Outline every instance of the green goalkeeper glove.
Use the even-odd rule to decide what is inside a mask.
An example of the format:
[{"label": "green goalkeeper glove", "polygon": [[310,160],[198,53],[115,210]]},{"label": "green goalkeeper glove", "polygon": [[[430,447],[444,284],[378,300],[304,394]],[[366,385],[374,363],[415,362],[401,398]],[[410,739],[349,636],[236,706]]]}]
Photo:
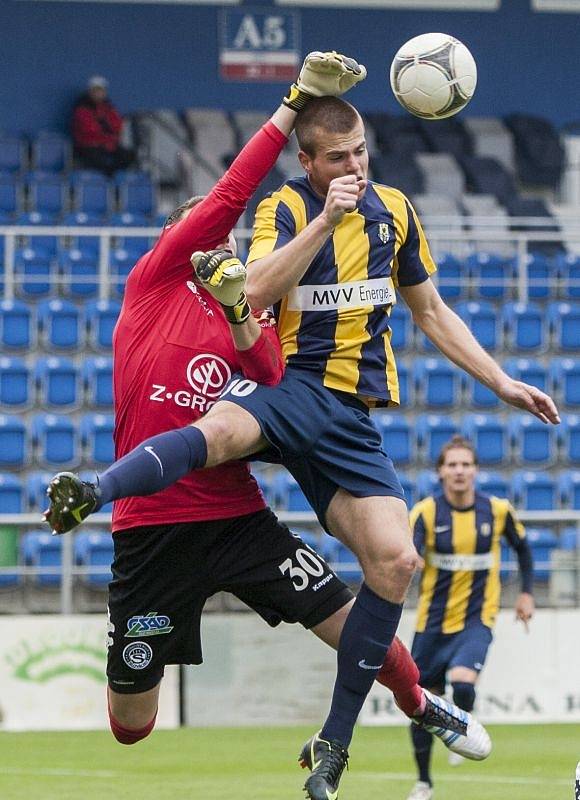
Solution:
[{"label": "green goalkeeper glove", "polygon": [[305,59],[299,75],[296,81],[290,88],[287,96],[283,99],[283,103],[294,111],[300,111],[312,97],[318,97],[330,95],[339,96],[343,94],[366,77],[367,73],[366,68],[353,59],[333,51],[325,52],[315,51],[308,54]]},{"label": "green goalkeeper glove", "polygon": [[245,293],[246,269],[242,262],[226,250],[213,250],[206,252],[195,251],[191,257],[191,262],[200,281],[209,293],[221,304],[228,322],[235,325],[244,323],[250,315],[251,311]]}]

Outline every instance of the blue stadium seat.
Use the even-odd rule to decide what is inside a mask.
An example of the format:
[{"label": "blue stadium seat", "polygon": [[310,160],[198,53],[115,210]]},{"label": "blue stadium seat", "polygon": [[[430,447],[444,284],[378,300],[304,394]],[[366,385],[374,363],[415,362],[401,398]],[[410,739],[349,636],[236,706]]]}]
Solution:
[{"label": "blue stadium seat", "polygon": [[494,415],[482,414],[470,414],[465,416],[463,423],[463,435],[472,442],[477,453],[479,462],[486,465],[504,465],[509,459],[508,432],[503,422]]},{"label": "blue stadium seat", "polygon": [[515,505],[529,510],[552,510],[558,507],[558,489],[556,480],[547,472],[527,471],[514,472],[512,480],[513,490],[513,497]]},{"label": "blue stadium seat", "polygon": [[46,131],[40,131],[37,136],[32,142],[32,161],[31,165],[34,170],[39,171],[55,173],[64,173],[69,167],[71,162],[72,150],[70,140],[59,133]]},{"label": "blue stadium seat", "polygon": [[505,333],[505,340],[506,346],[510,351],[535,352],[541,352],[547,347],[548,339],[544,323],[545,314],[542,308],[535,304],[507,303],[504,307],[502,316]]},{"label": "blue stadium seat", "polygon": [[450,254],[444,254],[438,259],[437,266],[437,283],[439,294],[446,300],[456,300],[467,295],[468,279],[468,273],[466,268],[457,258]]},{"label": "blue stadium seat", "polygon": [[462,318],[481,345],[488,351],[494,351],[502,346],[502,329],[499,323],[498,316],[492,304],[487,302],[470,301],[456,304],[455,309],[456,313]]},{"label": "blue stadium seat", "polygon": [[110,264],[111,280],[117,294],[123,295],[126,280],[129,273],[135,264],[138,257],[134,252],[123,248],[118,248],[110,254]]},{"label": "blue stadium seat", "polygon": [[31,430],[35,445],[36,461],[40,466],[50,469],[70,468],[79,464],[81,457],[78,434],[74,425],[68,416],[51,414],[38,414],[33,417]]},{"label": "blue stadium seat", "polygon": [[63,277],[62,291],[64,296],[74,299],[82,299],[96,297],[98,290],[98,279],[99,267],[97,255],[91,251],[84,251],[77,248],[73,248],[60,253],[58,261],[60,270]]},{"label": "blue stadium seat", "polygon": [[428,470],[424,470],[418,473],[416,480],[417,493],[416,494],[416,501],[428,496],[432,496],[441,492],[441,485],[437,474],[434,470],[430,469]]},{"label": "blue stadium seat", "polygon": [[416,359],[414,366],[413,374],[416,397],[420,403],[434,409],[452,408],[460,403],[460,392],[461,376],[458,370],[447,359],[437,358]]},{"label": "blue stadium seat", "polygon": [[558,480],[558,488],[560,500],[560,504],[565,508],[570,508],[576,510],[580,510],[580,470],[568,470],[561,473]]},{"label": "blue stadium seat", "polygon": [[86,460],[94,466],[109,466],[114,460],[114,445],[113,441],[114,419],[113,414],[87,414],[82,417],[80,424],[81,439],[84,450]]},{"label": "blue stadium seat", "polygon": [[119,194],[119,211],[124,212],[143,214],[149,216],[155,212],[157,207],[157,194],[156,189],[149,176],[142,173],[132,173],[128,172],[123,174],[118,174],[115,179],[118,186]]},{"label": "blue stadium seat", "polygon": [[[151,248],[153,240],[150,236],[134,235],[127,235],[115,237],[115,247],[130,251],[133,255],[135,261],[144,253]],[[112,215],[109,220],[109,225],[119,227],[127,228],[127,234],[130,233],[131,228],[147,227],[151,226],[149,220],[145,215],[141,214],[125,212],[121,212]]]},{"label": "blue stadium seat", "polygon": [[48,350],[57,349],[55,350],[72,351],[78,349],[84,345],[84,327],[80,312],[76,305],[67,300],[51,299],[40,302],[38,306],[38,317],[41,343]]},{"label": "blue stadium seat", "polygon": [[558,253],[554,258],[559,277],[561,290],[561,297],[566,300],[577,302],[580,297],[580,255],[576,254]]},{"label": "blue stadium seat", "polygon": [[323,547],[320,535],[313,531],[305,528],[298,528],[293,525],[291,530],[294,535],[299,536],[301,540],[318,554],[322,554]]},{"label": "blue stadium seat", "polygon": [[534,564],[534,580],[541,582],[549,581],[551,572],[550,568],[551,556],[552,551],[558,548],[558,538],[552,530],[540,528],[529,528],[527,531],[527,536],[532,553]]},{"label": "blue stadium seat", "polygon": [[10,473],[0,473],[0,514],[18,514],[24,512],[25,502],[25,491],[22,479]]},{"label": "blue stadium seat", "polygon": [[21,468],[28,462],[30,450],[29,441],[26,427],[22,419],[15,415],[10,415],[0,414],[0,468]]},{"label": "blue stadium seat", "polygon": [[[33,234],[19,235],[18,240],[23,246],[29,248],[42,255],[52,258],[56,257],[60,244],[60,239],[58,235],[44,234]],[[23,227],[55,226],[58,221],[57,215],[51,213],[35,211],[19,213],[14,223]]]},{"label": "blue stadium seat", "polygon": [[580,465],[580,416],[571,414],[563,416],[562,422],[558,428],[558,433],[560,440],[561,456],[564,460],[573,465]]},{"label": "blue stadium seat", "polygon": [[502,474],[497,472],[483,471],[478,471],[476,478],[476,485],[478,490],[484,493],[503,498],[509,498],[511,494],[510,484],[506,477]]},{"label": "blue stadium seat", "polygon": [[388,412],[374,415],[373,420],[382,436],[383,448],[396,465],[410,464],[414,459],[416,450],[413,429],[406,417],[398,413]]},{"label": "blue stadium seat", "polygon": [[51,256],[42,249],[35,249],[28,247],[16,249],[15,256],[15,272],[17,279],[17,290],[20,295],[27,298],[34,299],[47,296],[51,290]]},{"label": "blue stadium seat", "polygon": [[27,351],[36,345],[36,327],[34,323],[32,309],[25,303],[18,300],[9,300],[1,299],[0,304],[0,346],[2,350],[19,351]]},{"label": "blue stadium seat", "polygon": [[23,208],[23,184],[15,177],[10,175],[0,174],[0,214],[7,217],[6,221],[15,216]]},{"label": "blue stadium seat", "polygon": [[113,365],[112,358],[100,356],[86,358],[83,363],[83,383],[85,391],[86,402],[89,406],[104,407],[109,407],[113,405]]},{"label": "blue stadium seat", "polygon": [[68,183],[63,179],[57,175],[45,174],[36,174],[27,181],[28,189],[28,200],[30,209],[36,211],[59,215],[65,211],[68,201]]},{"label": "blue stadium seat", "polygon": [[493,409],[499,407],[500,401],[497,395],[487,387],[467,374],[462,375],[463,389],[467,403],[477,409],[485,410]]},{"label": "blue stadium seat", "polygon": [[559,545],[560,549],[568,551],[577,551],[580,547],[580,529],[573,527],[569,527],[562,530],[559,537]]},{"label": "blue stadium seat", "polygon": [[[371,160],[372,172],[378,182],[388,185],[399,187],[409,197],[423,192],[425,185],[425,179],[412,154],[407,154],[406,158],[402,158],[400,153],[390,153],[374,156]],[[412,141],[408,140],[409,146]]]},{"label": "blue stadium seat", "polygon": [[59,586],[61,579],[61,573],[43,573],[43,568],[52,569],[62,567],[62,537],[52,536],[49,532],[42,530],[36,530],[23,533],[20,542],[21,561],[26,566],[38,568],[38,574],[31,579],[40,586]]},{"label": "blue stadium seat", "polygon": [[566,406],[580,406],[580,358],[557,358],[552,360],[550,368],[552,391],[557,400]]},{"label": "blue stadium seat", "polygon": [[533,385],[545,392],[548,392],[548,371],[539,361],[525,358],[512,358],[505,361],[503,366],[505,370],[509,375],[517,380]]},{"label": "blue stadium seat", "polygon": [[397,365],[397,372],[399,387],[399,398],[400,406],[404,409],[414,402],[414,395],[413,382],[411,372],[407,364],[403,362],[399,362]]},{"label": "blue stadium seat", "polygon": [[397,303],[392,307],[389,324],[392,330],[391,345],[396,355],[412,347],[413,343],[413,324],[409,310],[401,303]]},{"label": "blue stadium seat", "polygon": [[28,168],[28,143],[21,137],[3,133],[0,136],[0,173],[6,173],[21,174]]},{"label": "blue stadium seat", "polygon": [[44,470],[37,470],[28,473],[26,480],[26,501],[29,511],[44,511],[48,505],[48,500],[46,492],[49,483],[55,472]]},{"label": "blue stadium seat", "polygon": [[402,472],[398,472],[398,476],[405,495],[408,508],[411,509],[414,504],[417,500],[417,489],[416,480],[412,478],[407,474]]},{"label": "blue stadium seat", "polygon": [[513,275],[513,268],[510,262],[496,255],[479,251],[469,255],[466,261],[466,267],[469,273],[470,281],[474,288],[475,298],[494,299],[498,300],[504,299],[510,295],[510,287],[509,282]]},{"label": "blue stadium seat", "polygon": [[341,580],[352,584],[362,581],[362,571],[355,555],[341,542],[337,542],[334,552],[334,568]]},{"label": "blue stadium seat", "polygon": [[20,411],[30,406],[33,402],[33,385],[30,370],[24,360],[17,356],[0,356],[0,405],[7,411],[13,410]]},{"label": "blue stadium seat", "polygon": [[418,444],[420,448],[423,462],[432,463],[436,462],[441,448],[451,439],[453,435],[459,432],[459,427],[455,421],[447,415],[424,414],[417,417],[415,427],[417,435]]},{"label": "blue stadium seat", "polygon": [[557,349],[577,354],[580,349],[580,303],[575,304],[559,302],[549,304],[548,313],[553,346]]},{"label": "blue stadium seat", "polygon": [[292,512],[301,512],[312,511],[310,504],[304,495],[299,485],[292,475],[284,471],[281,471],[276,475],[274,492],[280,504],[280,507]]},{"label": "blue stadium seat", "polygon": [[80,531],[74,537],[74,561],[77,566],[86,568],[103,567],[109,567],[108,572],[89,572],[81,575],[80,579],[83,584],[97,588],[104,588],[112,578],[110,566],[114,558],[114,549],[112,535],[105,531]]},{"label": "blue stadium seat", "polygon": [[[93,227],[101,227],[105,221],[104,217],[96,214],[89,214],[83,211],[74,211],[64,215],[62,224],[79,229]],[[71,238],[70,246],[77,248],[86,252],[91,250],[94,254],[98,254],[100,249],[100,240],[99,236],[87,235],[76,235]]]},{"label": "blue stadium seat", "polygon": [[254,465],[252,465],[252,474],[258,485],[268,505],[275,506],[276,502],[273,493],[272,479],[269,474],[258,468]]},{"label": "blue stadium seat", "polygon": [[36,363],[35,372],[35,379],[39,394],[39,405],[58,410],[71,410],[82,404],[81,381],[79,371],[71,359],[62,357],[50,356],[45,358],[39,358]]},{"label": "blue stadium seat", "polygon": [[527,276],[528,282],[528,297],[534,299],[545,299],[554,296],[557,285],[556,279],[557,273],[552,266],[547,256],[539,252],[528,254],[526,261]]},{"label": "blue stadium seat", "polygon": [[555,462],[557,455],[557,436],[556,429],[551,425],[547,425],[540,420],[528,414],[516,414],[509,420],[509,430],[515,463],[530,466],[550,466]]},{"label": "blue stadium seat", "polygon": [[96,175],[92,174],[84,180],[78,180],[73,183],[73,206],[76,211],[83,212],[92,215],[96,215],[100,217],[107,216],[111,213],[113,206],[113,188],[111,184],[104,175],[96,173]]},{"label": "blue stadium seat", "polygon": [[86,318],[87,322],[88,342],[92,349],[98,351],[110,351],[112,346],[112,337],[114,328],[121,309],[120,303],[115,300],[98,300],[88,302],[85,307]]}]

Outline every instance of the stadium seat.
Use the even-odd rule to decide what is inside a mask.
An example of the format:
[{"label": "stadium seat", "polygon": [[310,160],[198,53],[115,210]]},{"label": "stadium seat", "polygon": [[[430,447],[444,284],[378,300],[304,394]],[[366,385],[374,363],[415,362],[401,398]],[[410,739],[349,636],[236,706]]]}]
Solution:
[{"label": "stadium seat", "polygon": [[516,414],[509,420],[509,431],[515,462],[522,465],[535,466],[551,466],[555,462],[557,455],[557,434],[554,426],[546,424],[529,414]]},{"label": "stadium seat", "polygon": [[459,371],[448,360],[440,358],[416,359],[413,371],[414,388],[417,400],[422,404],[434,409],[451,408],[459,404],[460,400],[460,386],[461,380]]},{"label": "stadium seat", "polygon": [[79,439],[75,426],[69,417],[63,415],[45,414],[38,414],[33,417],[31,429],[35,448],[36,463],[47,469],[66,469],[79,465],[81,458]]},{"label": "stadium seat", "polygon": [[104,175],[97,173],[96,175],[91,173],[84,178],[75,180],[73,186],[73,208],[77,211],[92,215],[96,215],[100,217],[107,216],[111,213],[113,206],[113,188],[111,184]]},{"label": "stadium seat", "polygon": [[577,551],[580,547],[580,532],[578,528],[574,527],[569,527],[562,530],[559,537],[559,548],[568,551]]},{"label": "stadium seat", "polygon": [[396,303],[392,308],[389,323],[392,332],[391,343],[394,352],[398,354],[412,347],[413,343],[413,325],[410,313],[406,307],[401,303]]},{"label": "stadium seat", "polygon": [[520,471],[514,473],[512,480],[514,504],[527,510],[552,510],[558,507],[558,490],[556,480],[547,472]]},{"label": "stadium seat", "polygon": [[22,174],[28,168],[28,146],[26,140],[21,137],[3,133],[0,136],[0,173]]},{"label": "stadium seat", "polygon": [[404,159],[397,153],[379,154],[371,159],[370,164],[375,180],[387,186],[396,186],[408,196],[413,196],[422,192],[425,187],[425,180],[422,172],[412,156]]},{"label": "stadium seat", "polygon": [[554,258],[555,264],[560,280],[560,292],[562,299],[570,301],[577,302],[580,297],[580,254],[559,253]]},{"label": "stadium seat", "polygon": [[351,584],[361,582],[363,577],[361,568],[355,555],[341,542],[337,542],[334,552],[334,559],[333,564],[334,568],[341,580]]},{"label": "stadium seat", "polygon": [[131,252],[134,256],[134,261],[151,247],[152,241],[151,237],[140,235],[131,235],[131,228],[147,227],[151,227],[149,219],[143,214],[124,212],[113,214],[109,220],[109,225],[117,227],[123,227],[127,229],[127,235],[123,236],[117,236],[115,239],[115,249],[120,248]]},{"label": "stadium seat", "polygon": [[421,457],[424,462],[432,464],[436,462],[440,451],[444,444],[448,442],[454,434],[459,433],[459,427],[455,421],[447,415],[424,414],[417,417],[416,424],[417,441],[421,452]]},{"label": "stadium seat", "polygon": [[50,471],[44,470],[42,471],[35,471],[29,472],[26,478],[26,500],[29,511],[44,511],[48,505],[48,501],[46,491],[49,483],[54,473]]},{"label": "stadium seat", "polygon": [[552,530],[540,528],[529,528],[527,531],[527,537],[531,549],[534,563],[534,580],[540,582],[545,582],[549,580],[551,572],[550,565],[552,551],[558,548],[558,538]]},{"label": "stadium seat", "polygon": [[501,204],[505,206],[505,201],[518,192],[512,175],[496,158],[484,156],[464,156],[459,160],[466,174],[468,189],[477,194],[490,194],[495,196]]},{"label": "stadium seat", "polygon": [[59,215],[66,211],[68,199],[68,184],[60,177],[56,175],[46,174],[35,174],[27,180],[29,209],[35,211]]},{"label": "stadium seat", "polygon": [[0,514],[19,514],[24,511],[25,503],[25,491],[24,486],[20,478],[10,473],[0,473]]},{"label": "stadium seat", "polygon": [[487,302],[481,302],[471,301],[456,304],[455,309],[456,313],[462,318],[482,347],[488,351],[494,351],[502,347],[502,329],[499,323],[497,314],[492,304]]},{"label": "stadium seat", "polygon": [[511,494],[510,485],[508,481],[504,475],[498,472],[482,471],[478,471],[476,478],[476,486],[478,491],[498,497],[503,498],[509,498]]},{"label": "stadium seat", "polygon": [[493,391],[483,384],[466,374],[462,376],[463,388],[465,399],[469,405],[477,409],[486,410],[500,407],[500,401],[497,395]]},{"label": "stadium seat", "polygon": [[559,134],[552,122],[542,117],[519,113],[505,116],[505,123],[513,134],[516,147],[516,160],[518,175],[522,183],[536,186],[540,185],[554,189],[558,188],[564,164],[564,150],[560,141]]},{"label": "stadium seat", "polygon": [[438,120],[438,125],[429,125],[430,121],[419,119],[419,126],[429,146],[429,149],[435,152],[451,153],[457,158],[471,154],[473,149],[473,145],[471,136],[463,121],[455,117]]},{"label": "stadium seat", "polygon": [[72,147],[69,139],[56,132],[40,131],[32,142],[31,153],[32,155],[31,166],[33,170],[38,171],[56,173],[62,173],[68,170],[70,166],[72,157]]},{"label": "stadium seat", "polygon": [[51,290],[51,257],[43,250],[26,247],[16,249],[14,265],[17,281],[16,285],[18,293],[25,298],[35,299],[47,296]]},{"label": "stadium seat", "polygon": [[112,346],[112,337],[114,328],[121,309],[120,303],[114,300],[98,300],[88,302],[85,307],[86,318],[87,322],[88,342],[92,349],[96,351],[110,351]]},{"label": "stadium seat", "polygon": [[507,303],[504,307],[502,316],[505,333],[506,346],[510,351],[535,352],[541,352],[547,348],[547,331],[544,324],[545,313],[541,307],[535,304],[524,304],[518,303]]},{"label": "stadium seat", "polygon": [[80,299],[96,297],[98,290],[98,277],[99,267],[97,255],[91,251],[84,251],[77,248],[72,248],[59,254],[59,267],[63,278],[62,291],[64,296],[73,299]]},{"label": "stadium seat", "polygon": [[258,485],[268,505],[273,506],[277,505],[273,490],[273,482],[271,476],[267,473],[253,465],[252,466],[252,474]]},{"label": "stadium seat", "polygon": [[292,475],[282,470],[276,477],[276,487],[275,492],[278,499],[281,504],[280,507],[291,512],[310,512],[312,509],[308,501],[304,495],[299,485]]},{"label": "stadium seat", "polygon": [[552,338],[552,344],[556,349],[577,354],[580,350],[580,304],[574,304],[558,302],[549,305],[548,310],[548,316]]},{"label": "stadium seat", "polygon": [[[41,255],[48,257],[52,259],[56,257],[60,244],[60,237],[53,234],[41,234],[29,233],[25,235],[20,234],[17,241],[24,247],[29,248]],[[35,211],[21,212],[16,218],[15,224],[24,227],[54,226],[58,224],[58,219],[57,215],[51,213]]]},{"label": "stadium seat", "polygon": [[17,214],[23,208],[23,184],[15,177],[10,175],[0,174],[0,214],[5,218],[7,222]]},{"label": "stadium seat", "polygon": [[38,306],[38,315],[40,340],[44,348],[48,350],[55,350],[71,351],[80,348],[84,343],[84,327],[80,312],[76,305],[67,300],[53,299],[42,301]]},{"label": "stadium seat", "polygon": [[383,448],[396,465],[401,465],[411,464],[415,456],[415,439],[412,428],[404,415],[394,412],[376,414],[373,419],[382,437]]},{"label": "stadium seat", "polygon": [[564,508],[570,508],[576,510],[580,510],[580,470],[568,470],[561,473],[558,480],[558,488],[560,503]]},{"label": "stadium seat", "polygon": [[[23,534],[20,542],[21,558],[24,566],[35,567],[39,572],[32,578],[33,582],[41,586],[59,586],[61,579],[60,570],[62,566],[62,537],[52,536],[49,532],[42,530],[33,530]],[[60,571],[56,573],[44,572],[42,570],[54,570],[55,568]]]},{"label": "stadium seat", "polygon": [[81,440],[87,462],[95,466],[108,466],[115,460],[113,439],[114,419],[113,414],[86,414],[81,418],[80,427]]},{"label": "stadium seat", "polygon": [[73,211],[64,215],[62,224],[78,229],[79,233],[72,236],[69,243],[71,247],[77,248],[86,252],[91,250],[94,254],[98,254],[100,249],[100,237],[97,235],[81,234],[82,228],[100,228],[104,223],[104,217],[96,214],[89,214],[83,211]]},{"label": "stadium seat", "polygon": [[83,363],[82,371],[86,402],[90,406],[105,407],[109,407],[113,405],[113,363],[110,357],[99,356],[86,358]]},{"label": "stadium seat", "polygon": [[399,398],[400,406],[404,409],[411,405],[414,401],[414,395],[413,382],[411,372],[406,363],[402,362],[397,364],[397,372],[399,387]]},{"label": "stadium seat", "polygon": [[506,427],[500,419],[493,415],[481,414],[468,414],[463,421],[463,435],[472,442],[478,455],[478,459],[481,464],[498,465],[504,465],[509,458],[508,434]]},{"label": "stadium seat", "polygon": [[34,348],[36,341],[36,327],[34,323],[32,309],[25,303],[18,300],[11,300],[1,299],[0,304],[0,346],[2,350],[22,352]]},{"label": "stadium seat", "polygon": [[74,564],[82,568],[108,567],[107,572],[95,571],[81,574],[80,579],[82,583],[95,588],[104,588],[112,579],[110,566],[114,558],[114,549],[112,535],[105,531],[80,531],[74,537]]},{"label": "stadium seat", "polygon": [[14,415],[10,415],[0,414],[0,468],[21,468],[27,464],[29,457],[30,446],[26,427],[22,419]]},{"label": "stadium seat", "polygon": [[569,414],[562,417],[562,422],[558,428],[558,433],[560,441],[561,457],[570,464],[575,465],[580,465],[580,416]]},{"label": "stadium seat", "polygon": [[149,176],[143,173],[135,173],[127,172],[123,174],[117,174],[116,181],[119,192],[119,211],[124,212],[142,214],[149,216],[155,212],[157,207],[157,196],[156,189]]},{"label": "stadium seat", "polygon": [[405,495],[406,503],[410,510],[417,500],[417,481],[404,472],[398,472],[398,476]]},{"label": "stadium seat", "polygon": [[124,248],[116,248],[110,255],[110,265],[111,281],[117,294],[121,296],[123,295],[126,280],[129,273],[135,264],[138,257],[135,253]]},{"label": "stadium seat", "polygon": [[432,470],[424,470],[417,474],[416,483],[417,490],[416,495],[416,502],[428,496],[439,494],[441,491],[441,485],[437,473]]},{"label": "stadium seat", "polygon": [[528,254],[525,265],[527,273],[528,297],[534,299],[545,299],[555,295],[557,286],[556,278],[557,272],[552,268],[547,256],[540,252],[536,252]]},{"label": "stadium seat", "polygon": [[548,392],[548,371],[539,361],[525,358],[510,358],[504,362],[503,368],[509,375],[517,380],[533,385],[545,392]]},{"label": "stadium seat", "polygon": [[450,254],[444,254],[438,259],[437,268],[437,283],[439,294],[446,300],[455,300],[466,295],[468,283],[467,278],[467,271],[463,265],[457,258]]},{"label": "stadium seat", "polygon": [[0,356],[0,405],[7,411],[15,410],[20,411],[29,407],[34,402],[33,385],[30,370],[24,360],[17,356]]},{"label": "stadium seat", "polygon": [[478,250],[466,258],[466,267],[468,271],[471,285],[473,286],[476,299],[486,299],[503,300],[511,294],[510,283],[513,273],[510,262],[496,255]]},{"label": "stadium seat", "polygon": [[39,358],[36,363],[35,372],[35,379],[38,391],[40,405],[57,410],[71,410],[77,407],[82,403],[81,382],[79,370],[69,358],[50,356],[45,358]]}]

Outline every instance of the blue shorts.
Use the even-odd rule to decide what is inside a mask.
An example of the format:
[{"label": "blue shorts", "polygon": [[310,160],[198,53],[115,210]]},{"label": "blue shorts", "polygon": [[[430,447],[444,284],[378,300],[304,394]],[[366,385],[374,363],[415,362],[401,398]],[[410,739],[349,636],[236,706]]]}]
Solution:
[{"label": "blue shorts", "polygon": [[404,493],[392,462],[383,449],[381,436],[374,424],[364,403],[353,396],[325,388],[321,383],[320,377],[296,370],[288,369],[280,383],[272,388],[242,379],[236,386],[234,378],[223,392],[222,399],[242,407],[256,419],[264,436],[271,446],[255,455],[255,459],[284,465],[297,481],[314,510],[321,524],[326,528],[325,516],[330,502],[339,487],[357,497],[378,496],[392,496],[404,500]]},{"label": "blue shorts", "polygon": [[412,646],[412,655],[420,671],[420,685],[429,689],[435,689],[444,693],[447,671],[456,666],[466,667],[479,673],[483,667],[493,636],[491,629],[482,623],[478,622],[466,626],[462,631],[452,634],[444,634],[438,631],[426,631],[415,634]]}]

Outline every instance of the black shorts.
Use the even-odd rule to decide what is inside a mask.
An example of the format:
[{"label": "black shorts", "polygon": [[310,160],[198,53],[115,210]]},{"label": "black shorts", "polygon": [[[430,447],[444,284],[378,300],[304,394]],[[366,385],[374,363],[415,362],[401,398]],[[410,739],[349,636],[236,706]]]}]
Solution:
[{"label": "black shorts", "polygon": [[345,605],[354,596],[322,559],[268,510],[226,520],[139,527],[113,534],[115,557],[112,567],[113,579],[109,587],[109,624],[107,673],[110,687],[120,693],[142,692],[154,687],[162,678],[165,664],[202,664],[200,624],[203,607],[207,598],[219,591],[229,591],[254,610],[273,628],[281,622],[300,623],[307,629],[319,624]]}]

